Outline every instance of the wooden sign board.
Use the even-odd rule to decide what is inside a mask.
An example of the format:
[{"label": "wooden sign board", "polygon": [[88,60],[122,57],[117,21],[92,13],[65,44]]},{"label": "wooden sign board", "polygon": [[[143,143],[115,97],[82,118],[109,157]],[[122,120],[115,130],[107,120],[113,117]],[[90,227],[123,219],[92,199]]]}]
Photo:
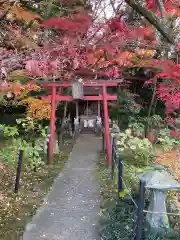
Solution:
[{"label": "wooden sign board", "polygon": [[79,82],[73,82],[72,85],[72,95],[73,99],[83,99],[84,95],[83,86],[83,84]]}]

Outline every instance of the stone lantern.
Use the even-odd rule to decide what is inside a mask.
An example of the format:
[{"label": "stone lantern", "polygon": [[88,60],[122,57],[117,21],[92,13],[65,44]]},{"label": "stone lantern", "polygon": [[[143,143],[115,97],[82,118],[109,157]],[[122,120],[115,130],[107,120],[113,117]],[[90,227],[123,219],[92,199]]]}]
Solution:
[{"label": "stone lantern", "polygon": [[151,194],[150,205],[149,205],[146,217],[146,221],[149,227],[156,233],[161,233],[170,231],[170,228],[169,221],[166,209],[166,200],[167,192],[171,190],[175,190],[180,189],[180,184],[175,180],[163,169],[164,170],[154,170],[144,173],[140,175],[140,179],[145,181],[146,183],[146,189],[147,189],[151,190]]}]

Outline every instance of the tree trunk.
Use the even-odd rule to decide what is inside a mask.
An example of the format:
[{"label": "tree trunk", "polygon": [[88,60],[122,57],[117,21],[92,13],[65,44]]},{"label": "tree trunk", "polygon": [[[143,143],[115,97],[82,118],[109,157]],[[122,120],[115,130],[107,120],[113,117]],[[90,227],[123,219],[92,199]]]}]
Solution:
[{"label": "tree trunk", "polygon": [[125,0],[126,3],[131,7],[138,13],[142,16],[158,30],[166,40],[168,43],[173,44],[174,44],[174,40],[173,36],[172,31],[169,27],[168,29],[167,26],[163,24],[162,20],[158,17],[152,12],[145,8],[141,5],[139,4],[134,0]]},{"label": "tree trunk", "polygon": [[145,133],[145,135],[146,137],[149,131],[149,126],[150,118],[154,102],[156,94],[157,82],[157,78],[156,78],[154,83],[154,87],[152,97],[149,108],[148,113],[147,119],[147,123]]}]

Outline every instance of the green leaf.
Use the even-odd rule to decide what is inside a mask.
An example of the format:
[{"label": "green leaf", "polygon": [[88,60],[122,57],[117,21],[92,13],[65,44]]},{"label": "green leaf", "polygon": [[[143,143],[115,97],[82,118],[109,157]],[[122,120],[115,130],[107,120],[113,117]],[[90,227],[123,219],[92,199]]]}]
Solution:
[{"label": "green leaf", "polygon": [[120,198],[124,198],[129,192],[130,191],[126,188],[124,189],[123,190],[119,192],[119,196]]}]

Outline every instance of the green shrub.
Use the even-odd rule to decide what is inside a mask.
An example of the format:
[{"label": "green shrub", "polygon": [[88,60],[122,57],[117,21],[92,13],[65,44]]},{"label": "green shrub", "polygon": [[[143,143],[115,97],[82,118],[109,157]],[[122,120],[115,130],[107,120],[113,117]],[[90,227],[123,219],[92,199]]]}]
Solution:
[{"label": "green shrub", "polygon": [[170,135],[171,130],[167,128],[165,129],[160,130],[160,132],[158,136],[158,141],[162,147],[163,147],[164,151],[169,151],[171,150],[179,144],[180,144],[180,138],[176,137]]},{"label": "green shrub", "polygon": [[141,138],[131,136],[130,130],[126,130],[125,133],[121,133],[117,134],[117,140],[116,142],[118,150],[122,156],[124,161],[127,161],[127,163],[130,163],[135,166],[140,167],[148,166],[153,160],[155,157],[155,156],[152,144],[151,143],[148,139],[144,138],[145,139],[139,139]]},{"label": "green shrub", "polygon": [[[36,168],[42,165],[44,165],[44,156],[42,157],[44,149],[45,143],[47,143],[47,137],[46,128],[43,128],[30,118],[26,118],[24,119],[19,119],[17,120],[17,124],[16,126],[12,126],[0,125],[0,130],[2,130],[4,134],[5,138],[7,138],[11,140],[11,141],[8,146],[2,149],[0,149],[1,162],[4,163],[11,165],[15,164],[17,162],[19,150],[23,150],[23,163],[29,167],[32,168]],[[24,136],[20,136],[22,128],[24,131]],[[39,138],[35,138],[37,133]]]}]

